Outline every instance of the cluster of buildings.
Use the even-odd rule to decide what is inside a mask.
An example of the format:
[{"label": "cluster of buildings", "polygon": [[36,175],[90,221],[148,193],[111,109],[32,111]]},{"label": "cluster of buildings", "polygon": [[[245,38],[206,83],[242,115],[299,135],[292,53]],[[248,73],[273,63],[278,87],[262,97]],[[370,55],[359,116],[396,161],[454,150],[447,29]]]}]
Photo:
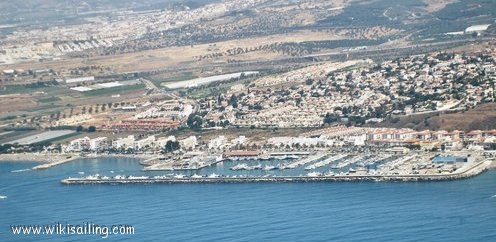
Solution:
[{"label": "cluster of buildings", "polygon": [[173,136],[157,138],[153,135],[138,139],[133,135],[112,140],[106,137],[90,138],[86,137],[73,140],[68,144],[64,146],[64,150],[70,152],[93,151],[115,151],[120,152],[130,150],[134,152],[161,151],[170,142],[176,142],[182,151],[207,151],[215,153],[244,150],[249,151],[254,151],[262,149],[293,151],[334,147],[367,147],[392,148],[390,152],[399,153],[405,153],[410,149],[454,151],[465,149],[477,151],[496,149],[496,130],[475,130],[467,132],[461,131],[432,131],[428,130],[420,131],[408,129],[357,127],[336,126],[300,134],[299,136],[269,137],[262,140],[253,141],[246,137],[242,136],[230,139],[222,135],[208,140],[199,140],[196,136],[192,136],[178,140]]},{"label": "cluster of buildings", "polygon": [[244,145],[248,144],[248,140],[244,135],[233,139],[229,139],[224,136],[220,136],[205,142],[200,142],[196,136],[190,136],[183,139],[178,139],[174,136],[170,136],[159,138],[152,135],[138,139],[133,135],[129,135],[129,136],[116,139],[113,140],[107,137],[101,137],[93,138],[85,137],[72,140],[67,144],[63,145],[63,150],[67,152],[80,152],[89,151],[93,152],[112,151],[118,152],[127,151],[139,152],[152,151],[160,151],[164,149],[169,142],[177,142],[179,149],[184,150],[182,151],[207,150],[213,152],[219,152],[232,149],[237,150],[241,148],[246,148]]},{"label": "cluster of buildings", "polygon": [[[58,25],[46,28],[25,29],[6,35],[0,44],[0,63],[9,64],[25,61],[54,59],[68,53],[100,48],[106,48],[125,43],[127,41],[137,39],[151,33],[156,33],[167,30],[198,22],[202,20],[224,15],[228,12],[243,9],[268,0],[237,0],[233,1],[222,1],[205,5],[197,8],[191,9],[186,6],[182,9],[160,9],[148,11],[114,10],[110,16],[104,15],[99,16],[89,15],[85,19],[83,24],[67,25]],[[83,16],[84,12],[79,14]]]},{"label": "cluster of buildings", "polygon": [[373,62],[370,60],[354,60],[338,63],[332,62],[315,65],[308,66],[303,68],[294,70],[284,73],[278,75],[262,77],[254,81],[255,86],[260,88],[263,87],[270,87],[283,84],[298,82],[302,82],[308,79],[316,79],[325,78],[328,73],[356,65],[370,64]]},{"label": "cluster of buildings", "polygon": [[135,115],[135,118],[140,119],[166,118],[173,119],[179,119],[187,117],[193,112],[193,105],[176,100],[167,100],[158,103],[147,109]]},{"label": "cluster of buildings", "polygon": [[337,126],[301,134],[299,137],[273,137],[268,140],[268,144],[273,147],[327,147],[332,146],[337,147],[354,146],[393,147],[402,147],[415,148],[427,150],[459,150],[465,148],[476,150],[492,149],[496,148],[496,130],[491,130],[485,131],[479,130],[475,130],[467,132],[458,130],[450,131],[441,130],[437,131],[426,130],[422,131],[417,131],[410,129],[355,127]]},{"label": "cluster of buildings", "polygon": [[248,138],[244,136],[240,136],[231,140],[229,140],[224,136],[222,135],[208,141],[207,146],[208,150],[213,151],[223,151],[233,149],[237,150],[238,149],[245,146],[248,142]]},{"label": "cluster of buildings", "polygon": [[116,130],[151,131],[149,130],[158,131],[172,129],[181,126],[192,112],[194,107],[190,104],[179,100],[168,100],[154,103],[148,102],[140,106],[139,109],[135,106],[131,107],[122,107],[118,110],[113,111],[117,111],[131,112],[136,113],[130,118],[110,122],[102,127],[104,129]]},{"label": "cluster of buildings", "polygon": [[[157,139],[155,136],[148,136],[138,140],[133,134],[128,136],[112,140],[107,137],[101,137],[93,138],[85,137],[76,139],[63,146],[63,150],[67,152],[91,152],[114,151],[118,152],[131,150],[134,151],[141,151],[160,150],[164,148],[168,142],[176,142],[176,138],[174,136],[170,136]],[[195,148],[198,144],[196,136],[192,136],[187,138],[177,141],[183,150],[190,150]]]},{"label": "cluster of buildings", "polygon": [[75,41],[70,41],[57,44],[56,48],[61,52],[63,53],[67,53],[81,51],[97,48],[111,47],[113,44],[111,40],[102,39],[98,40],[99,39],[95,39],[91,40]]},{"label": "cluster of buildings", "polygon": [[159,138],[153,135],[152,135],[138,139],[133,135],[128,135],[130,136],[115,139],[111,139],[107,137],[101,137],[93,138],[85,137],[72,140],[67,144],[63,145],[63,150],[67,152],[94,152],[113,151],[117,152],[128,151],[136,152],[155,151],[162,151],[169,142],[177,142],[179,149],[183,151],[191,151],[198,150],[216,152],[220,152],[233,149],[235,150],[247,147],[243,146],[247,144],[248,140],[244,135],[230,140],[223,135],[205,142],[200,142],[196,136],[190,136],[182,139],[178,139],[174,136],[170,136]]},{"label": "cluster of buildings", "polygon": [[[495,101],[496,62],[494,57],[489,55],[468,56],[440,53],[431,55],[423,55],[401,58],[374,65],[348,70],[333,71],[329,65],[316,65],[280,75],[262,78],[255,81],[255,86],[240,93],[233,93],[223,98],[213,97],[201,102],[201,106],[208,115],[205,124],[211,119],[219,117],[226,119],[232,124],[240,126],[273,127],[318,127],[325,123],[352,121],[359,124],[396,115],[404,115],[470,108],[480,103]],[[235,95],[236,104],[232,104],[230,95]]]}]

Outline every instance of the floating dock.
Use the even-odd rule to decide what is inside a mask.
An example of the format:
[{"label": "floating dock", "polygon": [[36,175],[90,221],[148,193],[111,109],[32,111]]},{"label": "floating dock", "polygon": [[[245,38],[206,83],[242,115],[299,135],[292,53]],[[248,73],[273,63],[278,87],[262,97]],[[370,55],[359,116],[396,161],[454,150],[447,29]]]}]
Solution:
[{"label": "floating dock", "polygon": [[198,162],[194,162],[194,165],[188,163],[188,165],[180,165],[176,166],[175,167],[173,163],[157,163],[143,168],[143,171],[191,171],[200,170],[204,168],[212,166],[220,162],[224,161],[225,160],[220,158],[214,157],[208,157],[207,159],[203,160],[199,160]]},{"label": "floating dock", "polygon": [[330,164],[331,163],[338,160],[348,157],[348,155],[346,154],[340,154],[342,155],[333,156],[330,158],[326,159],[322,161],[320,161],[312,165],[307,166],[305,169],[306,170],[312,170],[318,168],[323,167]]},{"label": "floating dock", "polygon": [[307,164],[321,159],[327,156],[327,154],[317,154],[315,155],[300,159],[294,162],[288,164],[280,168],[281,169],[293,169],[299,167],[297,166],[302,166]]}]

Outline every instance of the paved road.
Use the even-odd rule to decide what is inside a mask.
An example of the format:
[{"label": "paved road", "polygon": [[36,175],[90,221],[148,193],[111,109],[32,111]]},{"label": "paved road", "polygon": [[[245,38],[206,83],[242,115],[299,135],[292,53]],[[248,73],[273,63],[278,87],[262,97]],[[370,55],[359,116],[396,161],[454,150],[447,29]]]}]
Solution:
[{"label": "paved road", "polygon": [[159,91],[160,90],[154,83],[149,80],[142,78],[141,77],[141,81],[145,84],[146,88]]}]

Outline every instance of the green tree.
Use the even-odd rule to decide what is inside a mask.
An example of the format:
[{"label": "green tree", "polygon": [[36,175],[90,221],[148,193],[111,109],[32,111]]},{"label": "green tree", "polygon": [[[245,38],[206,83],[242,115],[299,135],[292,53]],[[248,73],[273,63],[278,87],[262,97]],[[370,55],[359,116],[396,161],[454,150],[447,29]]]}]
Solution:
[{"label": "green tree", "polygon": [[326,113],[325,117],[324,118],[324,124],[330,124],[337,121],[337,118],[330,114],[331,113]]},{"label": "green tree", "polygon": [[230,97],[229,104],[232,105],[233,108],[237,108],[238,106],[238,99],[236,95],[234,94]]},{"label": "green tree", "polygon": [[202,126],[203,122],[203,118],[197,114],[195,113],[193,113],[189,115],[187,120],[187,124],[190,128],[195,129],[200,129]]},{"label": "green tree", "polygon": [[165,153],[169,153],[180,149],[180,145],[178,141],[174,141],[168,140],[163,150]]}]

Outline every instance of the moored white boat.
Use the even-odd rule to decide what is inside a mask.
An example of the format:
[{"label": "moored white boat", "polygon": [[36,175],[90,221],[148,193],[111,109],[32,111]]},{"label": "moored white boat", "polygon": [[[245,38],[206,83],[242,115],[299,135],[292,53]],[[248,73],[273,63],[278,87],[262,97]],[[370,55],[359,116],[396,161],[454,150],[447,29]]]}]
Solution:
[{"label": "moored white boat", "polygon": [[262,165],[260,164],[258,165],[257,165],[250,167],[250,170],[258,170],[262,169]]},{"label": "moored white boat", "polygon": [[90,175],[86,177],[85,178],[85,179],[90,180],[96,180],[100,179],[100,175],[98,174],[94,175]]},{"label": "moored white boat", "polygon": [[147,176],[129,176],[128,179],[135,180],[145,179],[149,179],[149,177]]},{"label": "moored white boat", "polygon": [[230,168],[232,170],[248,170],[250,168],[247,164],[243,163],[241,164],[239,164]]},{"label": "moored white boat", "polygon": [[212,174],[211,174],[207,177],[210,178],[216,178],[220,177],[220,176],[214,173]]},{"label": "moored white boat", "polygon": [[315,177],[322,176],[322,173],[318,172],[311,172],[307,174],[309,177]]},{"label": "moored white boat", "polygon": [[266,171],[273,170],[277,169],[276,166],[273,166],[267,165],[262,169]]}]

